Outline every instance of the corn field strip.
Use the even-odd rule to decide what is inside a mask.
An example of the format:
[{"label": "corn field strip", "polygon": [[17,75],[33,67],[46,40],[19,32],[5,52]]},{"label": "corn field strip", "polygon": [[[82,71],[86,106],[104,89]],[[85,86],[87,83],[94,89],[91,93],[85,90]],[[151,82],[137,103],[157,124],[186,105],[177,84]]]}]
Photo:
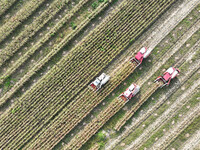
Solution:
[{"label": "corn field strip", "polygon": [[184,143],[182,147],[180,147],[180,150],[185,150],[194,149],[198,144],[199,142],[200,144],[200,130],[198,130],[194,133],[195,134],[191,136],[193,137],[191,137]]},{"label": "corn field strip", "polygon": [[[119,47],[119,49],[122,47],[126,44],[127,45],[127,42],[124,41],[122,40],[123,44],[120,43],[119,44],[121,47]],[[123,39],[126,39],[125,37],[127,37],[127,35],[124,35]],[[142,31],[141,31],[138,34],[140,34]],[[130,23],[132,25],[132,22]],[[63,64],[63,65],[66,65],[66,64]],[[99,69],[99,68],[96,68],[96,69]],[[155,17],[154,15],[153,17]],[[142,26],[140,26],[142,28]],[[132,32],[130,34],[132,34]],[[62,76],[62,74],[60,74]],[[140,22],[143,23],[143,22]],[[145,25],[148,26],[148,25]],[[57,71],[56,69],[54,71],[56,70]],[[60,92],[60,89],[59,92]],[[157,17],[157,15],[156,16]],[[112,53],[114,55],[114,54]],[[61,61],[61,62],[63,62]],[[138,26],[139,26],[139,25]],[[133,31],[134,32],[134,31]],[[97,34],[96,34],[97,35]],[[124,45],[123,45],[124,44]],[[118,52],[119,53],[119,52]],[[116,54],[116,53],[115,53]],[[63,60],[64,60],[64,59]],[[74,66],[74,65],[73,65]],[[64,66],[63,66],[64,67]],[[55,77],[55,76],[54,76]],[[27,92],[28,93],[28,92]]]},{"label": "corn field strip", "polygon": [[45,2],[45,0],[32,0],[24,6],[24,8],[17,12],[13,17],[0,28],[0,43],[18,26],[26,19],[39,7],[40,7],[41,4]]},{"label": "corn field strip", "polygon": [[[101,93],[100,95],[96,93],[90,89],[86,89],[81,92],[80,95],[84,95],[82,96],[77,97],[69,104],[68,104],[66,108],[61,112],[59,114],[56,118],[54,122],[49,123],[47,127],[43,128],[43,130],[33,139],[37,141],[35,143],[40,141],[40,144],[46,145],[48,143],[43,143],[43,141],[45,142],[49,142],[48,145],[51,145],[55,141],[61,140],[64,136],[70,132],[78,123],[92,111],[94,107],[95,107],[107,96],[127,77],[130,73],[134,71],[134,66],[128,63],[121,68],[122,72],[119,71],[118,74],[116,74],[115,78],[112,78],[104,89],[101,90],[102,95]],[[51,139],[51,137],[55,138],[59,138],[58,139]],[[59,133],[59,136],[55,135]],[[88,93],[87,95],[83,93]],[[59,130],[63,130],[62,132]],[[57,131],[54,130],[57,129]],[[45,138],[48,137],[48,139]],[[68,114],[67,116],[65,115]]]},{"label": "corn field strip", "polygon": [[89,150],[99,150],[100,148],[100,146],[97,142],[96,144],[92,146]]},{"label": "corn field strip", "polygon": [[[22,57],[20,57],[18,61],[11,67],[5,72],[4,76],[8,76],[10,75],[23,63],[37,50],[41,47],[43,43],[47,41],[51,36],[54,33],[63,25],[65,21],[69,20],[74,14],[77,11],[85,4],[86,0],[82,0],[77,6],[78,7],[74,8],[76,10],[72,10],[72,13],[68,14],[60,21],[58,25],[57,25],[40,41]],[[26,75],[11,88],[4,96],[0,98],[0,106],[4,104],[18,89],[24,85],[24,83],[28,81],[31,76],[32,76],[50,60],[55,54],[59,52],[62,47],[62,46],[58,48],[56,46],[53,51],[52,51],[40,61],[27,73],[29,75]],[[91,15],[90,19],[86,19],[77,29],[67,36],[63,41],[64,42],[63,46],[66,44],[83,29],[91,20],[93,18],[99,14],[103,9],[108,6],[108,3],[104,4],[102,4],[97,11],[96,11]],[[4,79],[6,78],[2,78],[2,81],[0,81],[0,84]]]},{"label": "corn field strip", "polygon": [[[44,145],[46,145],[45,143]],[[68,130],[67,129],[67,131],[68,131]],[[36,139],[37,139],[37,138],[36,137]],[[38,141],[39,141],[39,140],[38,139]]]},{"label": "corn field strip", "polygon": [[200,102],[196,107],[189,111],[185,117],[183,117],[183,118],[176,126],[167,133],[160,139],[155,143],[154,144],[152,148],[149,149],[157,150],[161,150],[166,149],[169,144],[185,129],[188,125],[192,123],[193,120],[199,116],[200,116]]},{"label": "corn field strip", "polygon": [[[149,109],[148,110],[146,113],[138,118],[137,119],[137,120],[133,122],[133,124],[129,128],[118,137],[117,142],[116,140],[114,145],[113,143],[110,147],[109,145],[109,149],[113,149],[117,144],[118,143],[124,139],[129,135],[141,124],[156,110],[170,97],[181,87],[179,86],[183,86],[186,82],[187,84],[187,80],[193,76],[193,75],[199,68],[198,66],[200,65],[199,63],[195,63],[193,69],[194,70],[190,70],[184,74],[186,75],[178,80],[180,80],[180,85],[177,86],[177,87],[170,89],[171,90],[167,93],[166,93],[168,96],[165,95],[160,98],[158,102]],[[183,63],[182,67],[184,65]]]},{"label": "corn field strip", "polygon": [[[18,61],[11,67],[8,69],[4,75],[5,76],[7,76],[11,74],[24,62],[37,50],[50,38],[52,34],[56,33],[56,31],[63,26],[63,24],[73,16],[75,12],[79,10],[88,0],[82,0],[74,9],[71,13],[66,15],[50,32],[33,47],[22,57],[20,57]],[[0,99],[0,105],[3,105],[18,89],[23,86],[26,81],[42,67],[46,62],[50,60],[50,58],[54,56],[60,49],[56,49],[57,48],[56,46],[55,50],[49,54],[39,62],[19,81],[12,87],[10,91],[9,91],[1,98]],[[69,39],[63,39],[67,42],[66,43],[80,31],[84,26],[84,24],[82,24],[79,29],[78,27],[77,30],[68,35]],[[2,78],[2,82],[6,78]],[[52,54],[53,53],[55,54]]]},{"label": "corn field strip", "polygon": [[[200,27],[200,20],[193,26],[192,27],[192,28],[188,30],[188,32],[183,35],[176,43],[177,44],[173,44],[175,45],[169,49],[171,50],[166,54],[162,56],[163,60],[162,62],[158,62],[153,66],[155,66],[153,71],[151,71],[151,73],[148,72],[144,74],[145,78],[146,76],[145,81],[151,78],[154,73],[159,70],[159,68],[167,62],[171,57],[173,55],[180,49],[184,42],[185,43]],[[134,107],[136,106],[133,106],[132,110],[128,111],[124,116],[122,119],[121,118],[117,124],[116,123],[115,130],[119,131],[124,124],[125,124],[127,120],[131,118],[131,116],[135,113],[135,109]],[[144,83],[144,79],[142,82],[142,79],[139,79],[137,82],[138,85],[143,85]],[[181,63],[185,62],[183,61],[183,60],[179,62]]]},{"label": "corn field strip", "polygon": [[[158,102],[150,109],[142,116],[135,121],[134,120],[134,124],[131,125],[131,129],[129,126],[129,129],[122,133],[122,135],[114,141],[110,143],[113,143],[106,148],[106,149],[108,148],[109,149],[113,149],[116,144],[120,142],[122,140],[132,132],[133,132],[134,129],[138,126],[145,120],[158,108],[163,104],[166,98],[166,96],[165,96],[160,99],[163,99]],[[190,76],[190,75],[194,73],[194,70],[195,72],[197,68],[198,70],[198,65],[200,64],[196,64],[197,67],[192,71],[188,71],[186,74],[186,77],[183,78],[179,77],[181,79],[179,79],[181,83],[182,84],[186,82]],[[151,70],[146,73],[147,74],[151,74],[151,71],[153,70]],[[145,81],[146,83],[147,81],[147,80]],[[143,84],[144,82],[144,81],[142,82]],[[161,63],[160,61],[159,63]],[[161,59],[162,61],[162,58]],[[182,60],[183,62],[183,59]]]},{"label": "corn field strip", "polygon": [[[62,0],[55,0],[40,16],[36,18],[33,23],[29,25],[9,44],[6,48],[1,51],[0,58],[0,65],[1,67],[6,60],[7,60],[17,52],[32,36],[36,34],[36,32],[42,28],[49,20],[53,18],[55,14],[63,8],[69,0],[68,1]],[[10,75],[13,71],[12,72],[9,70],[17,69],[19,65],[15,65],[20,63],[18,62],[19,63],[14,63],[12,67],[13,69],[6,70],[6,71],[1,80],[0,79],[0,84],[2,84],[6,76],[10,76]],[[23,62],[22,60],[21,65]],[[43,42],[45,42],[44,40]],[[24,58],[23,60],[25,60]]]},{"label": "corn field strip", "polygon": [[[100,114],[87,125],[86,126],[83,130],[78,133],[79,134],[75,136],[66,147],[66,149],[78,149],[94,134],[101,128],[104,124],[105,123],[117,112],[124,106],[125,103],[122,100],[123,104],[123,105],[119,104],[118,103],[119,99],[115,99],[106,109],[101,112],[100,113]],[[150,88],[152,89],[156,89],[157,87],[157,85],[160,86],[160,84],[156,84],[154,88]],[[113,105],[117,105],[117,107],[113,107]],[[107,117],[109,117],[105,119],[105,120],[102,118]],[[112,114],[110,111],[108,110],[112,110]],[[154,93],[155,90],[153,90]],[[150,93],[152,93],[151,91]]]},{"label": "corn field strip", "polygon": [[176,115],[177,111],[179,111],[182,107],[190,98],[192,94],[195,90],[200,84],[200,80],[197,80],[197,82],[191,86],[191,88],[186,91],[187,92],[183,94],[177,98],[177,101],[172,104],[174,105],[172,105],[160,116],[149,126],[145,129],[143,133],[135,140],[125,149],[128,149],[126,150],[135,148],[137,149],[146,141],[147,141],[150,136],[154,133],[165,123],[171,118],[175,115]]},{"label": "corn field strip", "polygon": [[5,14],[5,11],[9,9],[17,0],[4,0],[0,2],[0,17],[4,12]]},{"label": "corn field strip", "polygon": [[[72,148],[73,146],[71,145],[77,146],[75,145],[78,145],[78,143],[82,143],[83,142],[76,140],[78,139],[83,140],[84,137],[86,136],[82,135],[83,133],[87,133],[87,135],[88,135],[90,134],[86,132],[85,128],[84,130],[79,133],[78,136],[74,136],[76,137],[72,140],[71,141],[69,145],[71,146],[67,147],[67,149],[74,149]],[[154,88],[149,88],[153,90],[150,90],[147,92],[151,94],[144,94],[146,95],[150,95],[158,88],[156,87],[161,85],[157,84]],[[109,113],[109,115],[111,118],[114,114]],[[107,108],[112,108],[110,109],[115,109],[109,105]],[[93,129],[96,130],[93,128],[93,125],[91,125],[92,123],[89,125],[92,126],[91,130]],[[144,98],[141,99],[147,99],[147,98],[145,95]],[[106,116],[106,114],[102,115],[100,116]],[[104,112],[108,112],[108,111],[106,108],[106,111]],[[101,127],[100,125],[100,127],[96,129],[97,130]],[[114,110],[114,112],[118,112],[116,111]],[[88,136],[91,137],[93,135]],[[79,141],[77,143],[75,141]],[[91,132],[93,133],[97,132],[95,131],[96,132]],[[181,61],[184,62],[184,60]],[[94,121],[96,119],[95,117]],[[87,139],[88,140],[84,140],[85,141],[89,140]],[[76,149],[78,147],[74,148]],[[101,112],[100,113],[101,115]]]},{"label": "corn field strip", "polygon": [[112,101],[110,105],[103,111],[100,112],[97,117],[93,119],[90,123],[85,126],[83,130],[81,130],[68,144],[63,148],[67,150],[76,149],[80,149],[84,143],[85,144],[88,140],[88,139],[92,137],[107,121],[117,112],[125,105],[125,102],[123,100],[116,98],[116,99]]}]

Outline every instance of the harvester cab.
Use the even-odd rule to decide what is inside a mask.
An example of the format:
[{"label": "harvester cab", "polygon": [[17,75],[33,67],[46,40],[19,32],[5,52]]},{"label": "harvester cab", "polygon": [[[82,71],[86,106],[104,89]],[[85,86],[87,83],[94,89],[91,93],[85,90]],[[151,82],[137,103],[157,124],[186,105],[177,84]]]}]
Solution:
[{"label": "harvester cab", "polygon": [[140,90],[140,86],[139,86],[134,83],[130,85],[126,90],[126,91],[121,94],[120,94],[119,98],[125,101],[126,102],[127,102],[133,98],[131,97],[134,97]]},{"label": "harvester cab", "polygon": [[150,49],[146,49],[148,48],[144,47],[135,55],[136,56],[130,59],[132,60],[129,60],[133,63],[136,63],[137,65],[137,67],[142,63],[143,59],[148,57],[150,54],[152,50]]},{"label": "harvester cab", "polygon": [[171,79],[174,79],[180,72],[181,71],[177,68],[171,67],[168,69],[167,70],[163,75],[158,77],[155,81],[155,82],[160,81],[164,82],[162,83],[164,84],[160,87],[162,87],[166,85],[168,86],[170,83]]},{"label": "harvester cab", "polygon": [[90,85],[90,86],[94,91],[98,91],[101,87],[109,81],[110,77],[111,76],[109,76],[104,73],[103,72],[100,76],[95,79],[95,81],[93,81]]}]

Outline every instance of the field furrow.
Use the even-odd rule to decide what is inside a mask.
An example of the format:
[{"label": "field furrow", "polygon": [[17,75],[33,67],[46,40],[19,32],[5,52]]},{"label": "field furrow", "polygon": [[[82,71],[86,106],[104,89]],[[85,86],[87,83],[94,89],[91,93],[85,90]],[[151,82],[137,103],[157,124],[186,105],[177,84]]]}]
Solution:
[{"label": "field furrow", "polygon": [[99,150],[100,146],[97,142],[93,147],[90,148],[90,150]]},{"label": "field furrow", "polygon": [[196,132],[193,136],[192,134],[192,138],[191,136],[185,143],[183,143],[182,147],[179,148],[182,150],[194,149],[199,143],[200,141],[200,130],[199,130],[197,131]]}]

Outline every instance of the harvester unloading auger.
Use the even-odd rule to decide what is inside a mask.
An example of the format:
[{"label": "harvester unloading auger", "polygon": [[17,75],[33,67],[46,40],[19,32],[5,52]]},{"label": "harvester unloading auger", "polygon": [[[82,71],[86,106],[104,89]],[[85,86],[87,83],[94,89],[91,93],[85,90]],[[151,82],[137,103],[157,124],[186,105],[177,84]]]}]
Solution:
[{"label": "harvester unloading auger", "polygon": [[[150,54],[152,50],[145,47],[142,47],[140,51],[134,56],[136,57],[131,58],[130,61],[132,64],[136,65],[134,69],[138,67],[143,61],[143,59],[147,58]],[[92,90],[97,91],[105,84],[110,80],[110,76],[105,74],[106,73],[103,73],[98,77],[91,83],[90,82],[90,86],[89,86]],[[126,100],[130,99],[130,96],[133,95],[132,97],[134,96],[134,92],[138,91],[137,90],[135,91],[129,92],[133,94],[129,94],[128,96],[128,92],[127,90],[125,94],[124,92],[124,100]]]}]

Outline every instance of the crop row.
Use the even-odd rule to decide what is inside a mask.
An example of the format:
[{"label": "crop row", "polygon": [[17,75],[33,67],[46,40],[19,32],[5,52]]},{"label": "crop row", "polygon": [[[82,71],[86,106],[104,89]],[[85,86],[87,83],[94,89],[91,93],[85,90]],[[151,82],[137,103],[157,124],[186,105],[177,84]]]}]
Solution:
[{"label": "crop row", "polygon": [[84,144],[105,124],[109,119],[125,105],[125,102],[123,100],[116,98],[116,99],[112,101],[110,105],[104,110],[100,112],[100,114],[88,124],[84,127],[84,129],[79,132],[67,145],[64,149],[68,150],[75,149],[80,149],[82,146]]},{"label": "crop row", "polygon": [[[171,94],[168,93],[166,97],[164,97],[161,99],[152,107],[141,117],[137,118],[137,119],[129,129],[126,133],[123,134],[122,140],[127,136],[130,134],[133,134],[135,131],[137,134],[139,129],[140,130],[141,129],[137,127],[142,123],[146,125],[148,125],[154,122],[157,117],[154,117],[150,119],[145,122],[145,121],[149,116],[150,115],[154,112],[155,113],[160,114],[160,112],[161,110],[161,113],[163,109],[162,107],[160,111],[157,112],[155,112],[160,106],[162,104],[174,93],[174,89],[173,88],[173,92],[171,91]],[[182,70],[182,74],[184,74],[187,76],[180,78],[180,84],[183,85],[184,83],[184,88],[186,85],[185,84],[186,80],[188,85],[188,83],[193,83],[189,80],[188,82],[187,80],[191,78],[195,72],[199,69],[199,64],[197,59],[192,66],[192,67],[191,66],[188,60],[187,63],[182,64],[180,68]],[[145,141],[143,140],[148,138],[147,137],[145,134],[143,137],[145,139],[141,139],[140,138],[140,142],[144,142]],[[185,68],[185,65],[188,65],[189,63],[190,65],[186,67],[188,68],[183,73],[183,69],[181,68]],[[177,99],[177,95],[173,95],[175,100]],[[179,84],[177,88],[176,86],[176,89],[180,89],[180,85]],[[137,137],[138,134],[136,136],[135,134],[130,136]],[[139,144],[139,141],[136,141],[135,144]],[[191,71],[189,68],[193,68]],[[162,106],[165,108],[166,110],[166,106]],[[161,119],[162,122],[165,119]],[[142,133],[143,133],[143,131],[139,131]],[[197,77],[198,77],[198,75],[194,76]],[[180,92],[181,93],[182,93],[181,89]],[[151,130],[147,130],[145,131],[149,131]],[[188,53],[187,56],[189,56]],[[182,97],[183,96],[179,97],[182,98]],[[196,66],[195,68],[193,67]],[[173,103],[172,105],[174,105]],[[132,139],[131,141],[133,141]],[[154,128],[154,125],[153,126]]]},{"label": "crop row", "polygon": [[[79,139],[80,138],[81,139],[85,137],[86,136],[81,137],[79,136],[74,137]],[[71,141],[73,142],[69,142],[72,144],[76,141]],[[77,145],[77,143],[81,143],[80,142],[79,140],[76,144],[73,145]],[[183,59],[182,61],[183,63],[185,59]],[[78,135],[82,134],[82,132],[79,134]],[[157,89],[155,88],[157,87],[153,88],[154,89]],[[186,55],[188,55],[187,52]],[[86,132],[86,130],[83,131]],[[140,107],[140,102],[139,105]],[[149,95],[151,95],[150,93]],[[154,91],[155,90],[153,90],[153,91]],[[148,93],[149,93],[149,92],[148,91]],[[144,99],[144,98],[143,97],[143,99]],[[145,97],[145,99],[146,99],[146,98]],[[138,105],[137,104],[137,106],[138,106]],[[109,106],[108,105],[108,107],[109,107]],[[110,115],[110,114],[109,113],[109,115]],[[92,130],[92,129],[91,128],[91,130]],[[70,146],[70,148],[71,148],[71,147]]]},{"label": "crop row", "polygon": [[[111,79],[104,89],[98,92],[102,93],[103,94],[98,94],[94,92],[87,88],[80,93],[81,97],[77,97],[69,104],[67,106],[63,111],[59,113],[55,120],[51,122],[48,126],[42,129],[42,130],[34,139],[30,144],[33,143],[38,146],[41,147],[41,145],[51,145],[59,141],[67,134],[85,117],[92,111],[94,107],[95,107],[107,96],[134,70],[134,66],[132,69],[129,64],[124,66],[123,73],[117,74],[115,78]],[[39,142],[40,144],[37,143]]]},{"label": "crop row", "polygon": [[16,1],[17,0],[3,0],[5,1],[1,1],[0,4],[0,9],[1,7],[0,12],[0,16],[13,5]]},{"label": "crop row", "polygon": [[[68,1],[63,0],[59,1],[60,0],[55,0],[46,10],[29,25],[9,44],[6,48],[1,51],[0,58],[0,66],[2,66],[2,64],[17,52],[32,36],[46,24],[49,20],[53,18],[56,13],[63,8]],[[5,77],[10,75],[19,65],[15,65],[19,63],[14,63],[12,67],[13,68],[8,70],[1,76]],[[4,81],[2,80],[1,79],[0,84]],[[22,61],[21,63],[23,63]],[[44,44],[44,41],[43,42]]]},{"label": "crop row", "polygon": [[[141,144],[140,148],[146,147],[150,148],[153,144],[154,143],[149,143],[150,141],[154,141],[156,136],[158,138],[160,139],[155,143],[157,146],[158,141],[161,141],[166,138],[166,134],[170,133],[171,130],[175,130],[173,129],[177,127],[176,126],[175,124],[179,124],[180,121],[181,123],[182,117],[183,116],[188,115],[188,111],[189,113],[191,109],[192,110],[200,103],[194,98],[197,97],[200,91],[193,87],[200,87],[196,85],[195,85],[196,83],[186,88],[189,89],[183,94],[182,94],[183,92],[176,93],[177,96],[177,94],[180,95],[176,98],[177,100],[165,111],[168,112],[168,116],[164,116],[167,118],[164,118],[162,122],[159,123],[157,119],[156,121],[158,122],[159,126],[152,134],[151,132],[153,131],[149,130],[150,132],[148,135],[148,140],[141,140]],[[180,99],[182,100],[181,104],[179,101],[177,104],[178,99]],[[190,106],[190,108],[189,109],[186,107]],[[172,127],[171,124],[174,124]],[[192,89],[194,90],[190,90],[190,88]],[[195,76],[194,74],[193,78]],[[174,110],[171,109],[173,108]],[[164,129],[164,133],[163,131]],[[161,143],[163,142],[159,142]],[[197,76],[197,73],[196,74]],[[173,97],[174,99],[174,96]],[[173,106],[174,105],[176,106]]]},{"label": "crop row", "polygon": [[21,9],[11,18],[10,17],[9,21],[4,24],[0,29],[0,42],[1,42],[19,25],[33,13],[44,1],[45,3],[45,0],[32,0],[29,2]]},{"label": "crop row", "polygon": [[[90,16],[92,17],[90,18],[94,17],[96,17],[94,16],[98,14],[98,11],[99,13],[102,8],[100,8],[100,9]],[[52,72],[51,73],[55,71],[56,73],[57,70],[54,69],[56,68],[58,67],[56,65],[53,70],[52,68]],[[80,28],[82,25],[81,23],[80,27],[78,27],[76,28],[80,30]],[[46,80],[47,80],[48,82],[49,78],[48,76]],[[8,114],[11,115],[9,117],[13,116],[14,117],[12,114]],[[42,83],[44,83],[44,82],[45,81],[41,79],[43,82]],[[20,112],[21,111],[17,112],[16,113],[16,114]],[[87,21],[89,21],[88,18]],[[66,39],[63,40],[66,41]],[[104,8],[104,7],[103,6],[103,8]],[[75,31],[75,33],[76,33],[76,32]],[[33,70],[34,72],[34,69]],[[38,92],[38,94],[39,94],[39,93]],[[12,119],[13,119],[13,118],[12,117]],[[3,121],[3,120],[2,119],[2,121]]]},{"label": "crop row", "polygon": [[[141,103],[132,107],[124,116],[123,118],[118,121],[115,127],[115,128],[118,132],[121,128],[126,122],[128,120],[131,118],[140,106],[138,105],[142,105],[145,101],[147,99],[143,99],[142,97],[141,102]],[[165,55],[161,58],[165,58],[166,60],[164,62],[160,63],[160,62],[156,65],[154,66],[157,66],[159,69],[164,63],[165,65],[166,61],[170,59],[172,55],[174,55],[179,49],[179,48],[175,50],[177,51],[172,51],[165,56]],[[190,49],[190,51],[186,51],[184,57],[175,64],[175,66],[179,66],[184,63],[186,59],[188,54],[190,54],[189,52],[193,51],[195,50],[192,50],[197,48],[197,44],[196,43],[192,49]],[[180,38],[184,38],[184,39],[186,43],[187,38],[186,39],[184,36]],[[147,91],[149,92],[152,90]],[[188,33],[187,37],[188,35],[189,35]]]},{"label": "crop row", "polygon": [[[110,54],[112,59],[112,55],[114,55],[115,53],[112,53],[112,55]],[[122,37],[123,39],[125,39],[125,37]],[[128,42],[126,41],[126,46]],[[59,92],[63,92],[59,90]],[[124,42],[125,43],[122,39],[122,42]],[[126,36],[125,34],[124,36]],[[124,46],[123,44],[122,46]],[[141,22],[144,23],[144,22]],[[130,33],[131,34],[132,32]],[[94,66],[91,66],[94,67]],[[95,68],[98,69],[98,68]],[[64,65],[66,65],[64,64]],[[59,73],[61,73],[59,72]],[[63,96],[61,95],[61,96]],[[132,22],[131,22],[132,23]],[[132,25],[132,24],[131,24]],[[147,25],[146,26],[147,26]],[[132,26],[133,27],[133,26]],[[134,32],[134,31],[133,31]],[[121,47],[120,48],[121,48]],[[105,58],[106,59],[106,58]],[[108,62],[107,62],[108,63]],[[90,68],[89,68],[90,69]],[[97,74],[97,73],[96,73]],[[55,77],[55,76],[54,76]]]},{"label": "crop row", "polygon": [[[4,74],[5,77],[10,75],[21,65],[33,54],[48,40],[50,39],[51,35],[56,33],[64,24],[66,22],[85,4],[89,0],[83,0],[76,6],[69,14],[65,14],[67,15],[53,28],[39,41],[23,56],[18,59]],[[25,82],[28,81],[31,76],[37,71],[46,63],[57,53],[59,52],[62,47],[59,48],[55,47],[52,52],[51,52],[40,61],[36,64],[34,66],[27,74],[29,75],[26,75],[12,87],[0,100],[0,105],[2,105],[21,87],[22,87]],[[74,31],[65,38],[65,41],[63,45],[66,44],[76,35],[89,23],[91,19],[87,19],[80,25],[82,26],[77,27],[75,31]],[[91,16],[93,17],[97,15],[101,9],[96,10]],[[2,78],[0,82],[1,83],[6,79],[4,78]]]},{"label": "crop row", "polygon": [[[52,74],[56,72],[58,72],[59,67],[58,66],[58,65],[54,67],[50,73],[52,73]],[[49,74],[45,79],[45,80],[40,79],[42,80],[41,81],[42,84],[46,82],[44,81],[47,80],[45,81],[49,83],[50,82],[48,82],[50,78]],[[48,88],[50,87],[45,87],[45,90]],[[40,94],[39,92],[37,96]],[[60,75],[59,72],[58,75]],[[60,85],[61,84],[57,85],[60,86]],[[11,114],[10,118],[12,116]],[[61,83],[60,81],[59,83]],[[54,76],[54,78],[55,78],[55,77]],[[58,78],[59,78],[59,77],[58,76]],[[51,80],[50,79],[50,81],[51,81]],[[51,85],[50,84],[50,86],[51,86]],[[38,88],[37,87],[37,89],[38,89]],[[34,94],[35,94],[35,93],[34,92]],[[20,112],[20,111],[19,110],[19,112]]]},{"label": "crop row", "polygon": [[[86,111],[79,114],[78,112],[75,116],[80,116],[82,114],[86,115],[89,111],[90,110],[86,109],[88,105],[92,104],[92,108],[94,107],[93,105],[97,105],[95,104],[99,102],[99,101],[94,102],[96,103],[91,102],[90,101],[90,100],[94,101],[94,99],[92,96],[91,98],[92,94],[93,93],[89,94],[91,93],[87,94],[90,95],[90,97],[82,97],[81,99],[85,100],[86,101],[82,104],[79,103],[77,106],[73,105],[74,106],[70,108],[77,108],[78,110],[82,110],[82,108],[78,108],[76,107],[82,106]],[[71,123],[70,126],[76,125],[78,120],[81,120],[80,118],[78,119],[78,117],[75,121],[77,122],[74,122],[70,120],[65,120],[66,116],[68,110],[70,110],[70,115],[72,119],[73,118],[75,117],[71,116],[72,113],[74,113],[72,109],[68,109],[67,111],[67,109],[63,112],[66,112],[63,114],[65,114],[64,116],[60,116],[57,118],[61,118],[60,120],[64,122],[65,125],[65,127],[67,127],[66,124],[65,124],[66,122],[70,122]],[[66,130],[66,128],[64,130],[68,132],[73,128],[69,128],[69,126]],[[58,124],[59,128],[63,129],[64,127],[61,127],[61,125],[59,125]],[[54,127],[53,127],[52,125],[52,128],[54,128],[49,131],[54,131],[52,130],[58,127]],[[46,133],[44,137],[48,137],[49,140],[49,136],[47,136]],[[37,140],[41,142],[41,140],[46,140],[43,138],[40,140]],[[88,93],[88,91],[84,91],[83,93]],[[86,105],[85,107],[85,102],[86,103],[88,103],[89,100],[89,103],[90,104],[87,104]],[[42,134],[41,136],[37,135],[40,137],[44,135],[45,134],[40,133]],[[49,134],[52,135],[55,131],[51,133]],[[109,91],[110,89],[108,90],[107,88],[105,91]],[[109,85],[108,85],[105,87],[109,87]],[[100,92],[104,93],[104,91],[103,91]],[[79,98],[76,100],[75,100],[76,102]],[[53,143],[51,142],[53,141],[49,142],[49,143]],[[90,105],[90,108],[91,110],[91,106]],[[65,119],[64,117],[65,115]],[[47,133],[49,133],[48,131]],[[67,134],[66,132],[65,134]],[[46,145],[45,143],[44,145]],[[133,69],[132,70],[133,72]],[[68,116],[67,117],[68,119]]]},{"label": "crop row", "polygon": [[[169,132],[163,137],[158,141],[161,143],[157,143],[157,141],[152,148],[153,149],[157,149],[161,150],[166,149],[167,146],[182,132],[187,126],[193,122],[193,120],[199,116],[200,116],[200,104],[198,104],[198,105],[189,112],[188,112],[186,117],[184,117],[182,121],[181,121]],[[158,146],[159,144],[159,148]]]},{"label": "crop row", "polygon": [[97,142],[96,144],[92,146],[89,150],[99,150],[100,146]]}]

